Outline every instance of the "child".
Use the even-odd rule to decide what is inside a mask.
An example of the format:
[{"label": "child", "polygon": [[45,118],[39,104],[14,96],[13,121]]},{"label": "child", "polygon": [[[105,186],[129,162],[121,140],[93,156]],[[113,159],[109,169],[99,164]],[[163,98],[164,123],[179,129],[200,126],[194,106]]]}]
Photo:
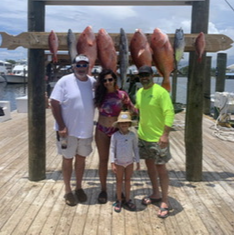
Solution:
[{"label": "child", "polygon": [[116,181],[117,185],[116,188],[117,200],[114,206],[114,212],[121,212],[122,202],[122,187],[123,177],[125,177],[125,196],[126,200],[124,204],[125,208],[126,208],[132,211],[136,211],[136,206],[130,199],[130,183],[134,165],[133,162],[137,162],[137,167],[136,171],[140,169],[139,158],[138,142],[136,136],[133,132],[128,129],[134,123],[131,119],[130,112],[121,112],[118,117],[118,120],[112,125],[120,129],[111,136],[110,150],[109,155],[110,153],[111,164],[113,172],[116,174]]}]

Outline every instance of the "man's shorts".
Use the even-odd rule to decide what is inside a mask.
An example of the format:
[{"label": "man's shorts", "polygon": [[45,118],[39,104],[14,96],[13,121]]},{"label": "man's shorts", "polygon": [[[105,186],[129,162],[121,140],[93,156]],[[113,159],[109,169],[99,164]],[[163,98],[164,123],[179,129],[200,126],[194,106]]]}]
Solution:
[{"label": "man's shorts", "polygon": [[58,153],[68,159],[70,159],[74,157],[75,155],[79,155],[85,157],[89,155],[92,151],[92,147],[91,145],[93,138],[93,137],[85,139],[80,139],[76,137],[72,136],[69,136],[65,139],[67,139],[67,147],[66,149],[62,149],[61,146],[60,139],[57,133],[57,149]]},{"label": "man's shorts", "polygon": [[162,164],[166,164],[172,157],[170,153],[169,145],[168,145],[166,153],[163,157],[161,156],[160,155],[161,148],[157,142],[148,142],[141,139],[139,139],[139,145],[138,143],[139,148],[139,152],[141,160],[142,159],[153,159],[155,160],[155,164],[162,165]]}]

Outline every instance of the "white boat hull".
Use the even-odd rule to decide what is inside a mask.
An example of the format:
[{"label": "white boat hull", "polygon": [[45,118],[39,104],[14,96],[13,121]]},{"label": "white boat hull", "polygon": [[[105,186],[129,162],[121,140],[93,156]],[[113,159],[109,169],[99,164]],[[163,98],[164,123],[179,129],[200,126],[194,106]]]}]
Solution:
[{"label": "white boat hull", "polygon": [[23,76],[17,75],[4,75],[5,78],[7,83],[10,84],[24,84],[28,82],[28,78]]}]

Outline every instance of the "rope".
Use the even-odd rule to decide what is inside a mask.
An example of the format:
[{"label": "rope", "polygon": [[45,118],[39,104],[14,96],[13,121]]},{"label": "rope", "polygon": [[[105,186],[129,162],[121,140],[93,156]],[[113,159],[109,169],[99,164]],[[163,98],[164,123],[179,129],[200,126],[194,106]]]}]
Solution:
[{"label": "rope", "polygon": [[226,106],[228,99],[227,97],[227,99],[223,106],[220,110],[220,114],[219,115],[211,129],[214,127],[214,132],[213,130],[212,135],[222,140],[227,141],[234,142],[234,128],[232,128],[229,122],[230,119],[231,121],[231,115],[228,113],[223,113],[223,110]]},{"label": "rope", "polygon": [[226,0],[225,1],[234,12],[234,9],[230,3]]}]

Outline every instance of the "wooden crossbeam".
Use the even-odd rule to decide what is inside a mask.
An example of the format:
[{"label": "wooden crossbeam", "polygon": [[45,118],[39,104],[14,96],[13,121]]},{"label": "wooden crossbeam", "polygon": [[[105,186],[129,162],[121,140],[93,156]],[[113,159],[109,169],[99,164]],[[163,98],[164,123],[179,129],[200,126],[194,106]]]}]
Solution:
[{"label": "wooden crossbeam", "polygon": [[[49,32],[24,32],[18,35],[14,36],[9,34],[5,32],[0,32],[0,34],[2,37],[2,43],[0,48],[6,48],[10,50],[13,50],[20,46],[30,49],[40,49],[49,50],[48,41]],[[226,50],[232,47],[233,41],[228,36],[220,34],[205,34],[206,40],[206,52],[217,52],[222,50]],[[198,34],[185,34],[185,41],[186,45],[185,48],[185,52],[195,51],[194,45],[195,39]],[[67,33],[57,33],[59,41],[59,50],[68,50],[67,43]],[[119,34],[113,34],[110,34],[115,44],[116,50],[119,51]],[[167,34],[173,46],[174,38],[174,34]],[[127,34],[130,43],[133,34]],[[146,34],[146,35],[149,40],[152,34]],[[75,33],[76,37],[79,37],[80,33]]]},{"label": "wooden crossbeam", "polygon": [[33,0],[36,2],[45,2],[45,5],[78,5],[97,6],[112,6],[110,5],[117,6],[173,6],[192,5],[192,2],[199,1],[206,1],[204,0],[193,0],[189,1],[181,0],[144,0],[146,1],[140,0],[101,0],[103,1],[95,0],[67,0],[69,1],[61,0]]}]

